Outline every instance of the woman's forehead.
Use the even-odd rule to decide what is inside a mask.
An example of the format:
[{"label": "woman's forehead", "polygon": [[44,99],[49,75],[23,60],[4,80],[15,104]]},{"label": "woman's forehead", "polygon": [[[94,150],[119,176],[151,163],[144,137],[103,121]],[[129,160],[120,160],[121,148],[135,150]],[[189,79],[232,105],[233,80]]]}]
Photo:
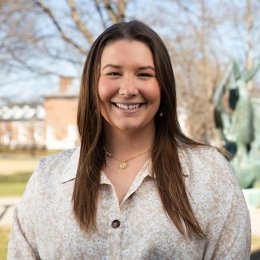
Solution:
[{"label": "woman's forehead", "polygon": [[108,64],[121,65],[125,63],[133,62],[137,64],[140,64],[140,66],[153,66],[154,68],[154,60],[153,55],[150,49],[146,44],[141,41],[131,40],[117,40],[105,46],[101,56],[101,67],[102,67]]}]

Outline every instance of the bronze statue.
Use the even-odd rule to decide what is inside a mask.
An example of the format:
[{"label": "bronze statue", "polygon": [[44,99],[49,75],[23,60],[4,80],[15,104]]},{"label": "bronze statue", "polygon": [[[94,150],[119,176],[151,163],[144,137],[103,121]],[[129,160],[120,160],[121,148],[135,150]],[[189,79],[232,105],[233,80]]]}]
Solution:
[{"label": "bronze statue", "polygon": [[215,110],[214,109],[216,127],[218,128],[225,147],[232,154],[231,163],[235,170],[239,182],[242,188],[247,188],[252,187],[260,182],[260,140],[259,119],[256,120],[257,116],[260,112],[260,105],[258,108],[253,103],[246,84],[255,76],[260,66],[260,64],[249,71],[240,71],[238,64],[234,61],[229,67],[223,79],[217,87],[214,94],[213,99]]}]

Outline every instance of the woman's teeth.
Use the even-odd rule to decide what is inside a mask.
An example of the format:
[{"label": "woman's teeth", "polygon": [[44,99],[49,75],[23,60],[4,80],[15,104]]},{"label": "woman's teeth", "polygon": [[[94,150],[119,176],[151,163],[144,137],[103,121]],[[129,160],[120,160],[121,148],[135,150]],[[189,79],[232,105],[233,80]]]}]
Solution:
[{"label": "woman's teeth", "polygon": [[131,110],[139,108],[141,105],[142,104],[128,104],[130,105],[126,104],[116,103],[114,104],[119,108],[129,110]]}]

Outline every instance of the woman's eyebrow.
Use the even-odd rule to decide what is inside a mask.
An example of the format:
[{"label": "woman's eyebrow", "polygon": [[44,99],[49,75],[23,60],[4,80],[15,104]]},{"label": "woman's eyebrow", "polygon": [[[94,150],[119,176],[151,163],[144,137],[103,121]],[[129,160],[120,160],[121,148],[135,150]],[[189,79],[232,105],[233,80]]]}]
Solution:
[{"label": "woman's eyebrow", "polygon": [[103,70],[109,67],[112,68],[116,68],[117,69],[121,68],[121,66],[113,64],[105,64],[107,65],[103,66],[102,70]]},{"label": "woman's eyebrow", "polygon": [[155,68],[153,66],[147,65],[149,66],[142,66],[137,69],[142,70],[151,69],[155,71]]},{"label": "woman's eyebrow", "polygon": [[[122,66],[113,64],[106,64],[106,65],[102,67],[102,71],[103,70],[107,68],[113,68],[118,69],[122,68]],[[145,66],[142,66],[138,67],[138,70],[142,70],[153,69],[151,70],[155,71],[155,68],[153,66],[149,65]]]}]

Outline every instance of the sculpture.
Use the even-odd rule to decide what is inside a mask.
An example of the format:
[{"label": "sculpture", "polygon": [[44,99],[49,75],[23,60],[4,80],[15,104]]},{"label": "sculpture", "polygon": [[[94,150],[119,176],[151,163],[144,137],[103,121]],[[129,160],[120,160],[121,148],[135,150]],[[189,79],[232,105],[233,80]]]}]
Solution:
[{"label": "sculpture", "polygon": [[247,86],[247,84],[256,74],[260,66],[260,64],[252,69],[248,71],[241,72],[237,63],[233,62],[229,67],[225,74],[223,79],[216,88],[213,99],[215,109],[214,111],[216,127],[218,128],[225,147],[231,154],[231,164],[234,168],[238,180],[242,188],[246,188],[255,187],[260,185],[260,125],[259,121],[260,107],[260,102],[252,102]]}]

